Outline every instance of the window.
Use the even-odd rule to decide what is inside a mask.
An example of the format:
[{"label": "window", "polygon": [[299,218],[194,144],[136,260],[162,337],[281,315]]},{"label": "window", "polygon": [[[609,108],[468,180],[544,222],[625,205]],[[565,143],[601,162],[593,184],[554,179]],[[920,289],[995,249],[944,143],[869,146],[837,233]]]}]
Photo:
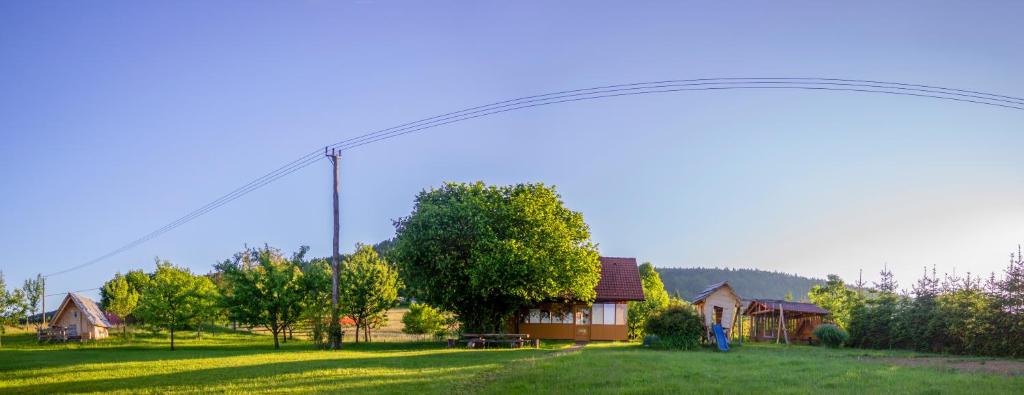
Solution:
[{"label": "window", "polygon": [[591,310],[582,306],[578,306],[576,313],[576,323],[581,325],[585,325],[590,323],[590,316]]},{"label": "window", "polygon": [[612,303],[604,304],[599,304],[595,303],[592,308],[592,323],[602,325],[626,325],[626,315],[627,305],[622,303],[616,304]]},{"label": "window", "polygon": [[552,323],[558,324],[567,323],[573,323],[571,318],[566,311],[552,311]]},{"label": "window", "polygon": [[528,314],[527,317],[527,323],[539,323],[540,321],[540,316],[541,314],[539,309],[530,309]]},{"label": "window", "polygon": [[551,319],[551,315],[550,311],[546,310],[541,310],[540,313],[540,323],[550,324],[552,322]]},{"label": "window", "polygon": [[615,304],[604,304],[604,325],[615,325]]}]

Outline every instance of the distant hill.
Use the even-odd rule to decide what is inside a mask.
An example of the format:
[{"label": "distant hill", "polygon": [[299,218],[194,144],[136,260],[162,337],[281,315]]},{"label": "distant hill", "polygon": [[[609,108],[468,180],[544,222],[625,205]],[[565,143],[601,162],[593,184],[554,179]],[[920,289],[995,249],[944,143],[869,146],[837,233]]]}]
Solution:
[{"label": "distant hill", "polygon": [[795,301],[806,301],[808,292],[814,285],[823,284],[825,280],[804,277],[791,274],[751,269],[688,268],[657,268],[666,289],[671,296],[677,294],[684,299],[689,300],[696,294],[710,285],[722,281],[728,281],[740,296],[745,299],[763,298],[782,299],[791,291]]}]

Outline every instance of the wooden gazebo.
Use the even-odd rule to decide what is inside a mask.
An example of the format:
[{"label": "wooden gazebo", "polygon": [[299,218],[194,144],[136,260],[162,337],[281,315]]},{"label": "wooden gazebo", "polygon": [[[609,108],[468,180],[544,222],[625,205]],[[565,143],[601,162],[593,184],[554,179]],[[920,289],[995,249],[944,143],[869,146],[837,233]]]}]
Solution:
[{"label": "wooden gazebo", "polygon": [[788,344],[795,341],[806,341],[810,343],[814,340],[812,332],[829,315],[828,311],[812,303],[806,303],[767,299],[756,299],[750,301],[743,314],[750,317],[748,338],[755,341],[774,341],[778,343],[784,342]]}]

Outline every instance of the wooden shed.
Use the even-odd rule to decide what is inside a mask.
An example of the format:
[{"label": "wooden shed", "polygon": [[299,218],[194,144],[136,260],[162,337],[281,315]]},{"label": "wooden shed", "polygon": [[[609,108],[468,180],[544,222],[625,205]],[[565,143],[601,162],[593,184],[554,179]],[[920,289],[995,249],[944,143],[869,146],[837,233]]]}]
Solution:
[{"label": "wooden shed", "polygon": [[749,339],[757,341],[775,341],[779,343],[784,342],[805,341],[809,343],[816,341],[812,333],[815,328],[829,315],[828,311],[812,303],[806,303],[767,299],[756,299],[751,301],[744,311],[744,315],[750,316]]},{"label": "wooden shed", "polygon": [[607,257],[600,257],[601,269],[601,277],[595,289],[596,298],[593,303],[578,301],[566,303],[562,302],[553,302],[543,303],[523,309],[517,313],[510,328],[513,332],[527,334],[534,339],[559,339],[583,341],[596,340],[612,340],[623,341],[628,340],[627,313],[627,302],[644,300],[643,290],[635,258]]},{"label": "wooden shed", "polygon": [[734,326],[742,305],[742,300],[726,280],[709,286],[694,297],[691,302],[697,310],[699,315],[703,318],[707,337],[710,343],[712,337],[711,328],[714,323],[722,326],[727,338],[732,339]]},{"label": "wooden shed", "polygon": [[61,333],[65,340],[89,340],[102,339],[108,337],[108,331],[111,325],[102,311],[94,301],[77,293],[68,293],[54,315],[50,324],[50,333]]}]

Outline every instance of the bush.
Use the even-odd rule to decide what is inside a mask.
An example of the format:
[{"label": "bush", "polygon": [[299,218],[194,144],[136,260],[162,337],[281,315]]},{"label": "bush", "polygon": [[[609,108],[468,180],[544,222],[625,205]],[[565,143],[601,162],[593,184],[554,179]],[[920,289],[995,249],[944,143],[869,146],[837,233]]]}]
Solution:
[{"label": "bush", "polygon": [[689,350],[697,347],[704,331],[701,319],[692,308],[686,306],[674,305],[659,312],[648,318],[645,328],[646,333],[656,336],[656,341],[651,342],[651,346],[659,348]]},{"label": "bush", "polygon": [[452,320],[442,312],[428,305],[414,302],[410,304],[409,311],[403,315],[402,322],[404,326],[402,332],[409,334],[431,334],[438,338],[442,337],[447,333]]},{"label": "bush", "polygon": [[842,346],[848,339],[848,334],[841,328],[833,324],[820,324],[813,331],[813,335],[819,339],[822,343],[824,345],[831,348],[837,348]]}]

